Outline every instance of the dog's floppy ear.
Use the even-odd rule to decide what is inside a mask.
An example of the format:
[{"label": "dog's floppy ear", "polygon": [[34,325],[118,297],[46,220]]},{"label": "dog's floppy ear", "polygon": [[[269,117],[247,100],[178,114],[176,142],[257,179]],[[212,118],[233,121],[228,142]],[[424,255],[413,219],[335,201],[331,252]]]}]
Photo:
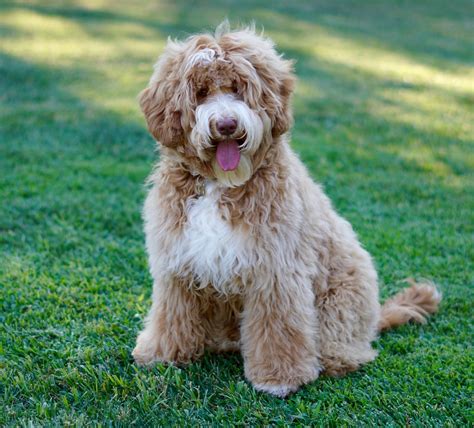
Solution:
[{"label": "dog's floppy ear", "polygon": [[184,137],[184,133],[181,124],[181,112],[173,108],[174,104],[171,99],[172,95],[169,91],[165,82],[161,83],[152,83],[140,93],[139,100],[140,106],[145,116],[149,130],[155,139],[165,146],[170,147],[176,146]]},{"label": "dog's floppy ear", "polygon": [[183,43],[169,39],[163,52],[154,67],[154,72],[148,85],[139,95],[139,102],[148,124],[148,128],[153,137],[163,145],[169,147],[177,146],[184,138],[184,131],[182,125],[182,119],[183,109],[188,105],[184,102],[182,92],[179,88],[182,82],[182,77],[180,74],[180,69],[183,56]]},{"label": "dog's floppy ear", "polygon": [[293,118],[291,104],[291,98],[295,85],[295,79],[293,71],[293,63],[292,61],[280,59],[280,63],[281,65],[278,70],[279,92],[280,104],[276,110],[273,122],[272,136],[277,137],[287,132],[293,124]]}]

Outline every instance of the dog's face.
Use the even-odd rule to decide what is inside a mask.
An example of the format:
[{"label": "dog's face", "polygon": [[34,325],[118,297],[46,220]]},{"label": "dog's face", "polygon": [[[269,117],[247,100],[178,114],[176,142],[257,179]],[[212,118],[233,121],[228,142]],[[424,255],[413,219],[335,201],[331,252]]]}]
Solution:
[{"label": "dog's face", "polygon": [[230,33],[224,24],[216,32],[216,36],[204,35],[193,36],[184,42],[169,41],[163,54],[158,61],[148,87],[140,94],[140,104],[146,118],[150,132],[161,144],[169,154],[177,157],[184,167],[194,174],[217,180],[226,186],[239,186],[249,179],[264,159],[271,144],[278,144],[278,137],[288,131],[291,125],[290,98],[294,84],[291,62],[282,59],[274,50],[272,42],[257,35],[249,29]]}]

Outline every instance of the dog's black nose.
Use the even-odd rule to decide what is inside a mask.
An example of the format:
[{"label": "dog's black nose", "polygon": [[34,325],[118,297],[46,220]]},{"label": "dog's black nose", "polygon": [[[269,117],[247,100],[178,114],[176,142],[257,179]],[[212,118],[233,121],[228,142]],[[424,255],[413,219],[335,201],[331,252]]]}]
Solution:
[{"label": "dog's black nose", "polygon": [[217,130],[221,135],[225,135],[229,136],[233,134],[237,128],[237,122],[234,118],[228,117],[223,117],[225,118],[218,119],[216,125]]}]

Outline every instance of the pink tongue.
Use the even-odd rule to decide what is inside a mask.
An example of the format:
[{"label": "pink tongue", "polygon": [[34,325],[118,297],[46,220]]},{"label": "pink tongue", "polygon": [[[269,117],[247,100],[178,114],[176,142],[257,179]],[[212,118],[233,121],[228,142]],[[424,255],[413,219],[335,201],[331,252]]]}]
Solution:
[{"label": "pink tongue", "polygon": [[240,159],[240,152],[238,144],[236,140],[228,140],[219,142],[217,146],[216,156],[217,162],[223,171],[231,171],[235,170],[238,166]]}]

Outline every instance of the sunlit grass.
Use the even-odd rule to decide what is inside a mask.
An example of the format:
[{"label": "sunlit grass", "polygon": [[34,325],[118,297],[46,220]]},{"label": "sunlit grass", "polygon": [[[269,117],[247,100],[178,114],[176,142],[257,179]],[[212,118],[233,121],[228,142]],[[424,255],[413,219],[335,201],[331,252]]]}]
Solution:
[{"label": "sunlit grass", "polygon": [[136,103],[129,101],[138,94],[137,82],[145,83],[150,74],[152,63],[162,49],[166,39],[145,26],[134,23],[109,23],[98,20],[85,27],[72,19],[45,15],[31,11],[16,10],[0,15],[0,23],[6,23],[20,32],[21,36],[7,39],[2,44],[2,52],[23,58],[39,66],[48,67],[62,72],[80,75],[90,72],[96,84],[92,86],[90,79],[70,79],[62,85],[67,92],[118,114],[137,114]]},{"label": "sunlit grass", "polygon": [[[87,25],[77,22],[69,17],[48,16],[31,10],[16,9],[2,14],[0,21],[19,31],[23,37],[7,38],[2,45],[4,52],[25,57],[39,65],[53,65],[58,67],[77,66],[92,72],[100,72],[94,77],[99,80],[100,92],[88,82],[73,82],[68,88],[73,94],[83,97],[117,113],[127,108],[132,91],[136,91],[136,82],[143,82],[149,75],[152,63],[167,41],[165,36],[145,25],[135,22],[126,22],[126,16],[118,22],[109,22],[97,19]],[[289,27],[288,35],[270,28],[268,33],[275,36],[281,47],[298,51],[311,57],[316,67],[320,63],[329,64],[336,69],[342,65],[345,74],[353,74],[354,81],[367,80],[364,85],[378,87],[377,79],[390,80],[413,89],[386,89],[377,93],[385,100],[376,99],[369,108],[370,112],[416,126],[433,126],[434,118],[444,116],[456,137],[469,139],[474,131],[474,125],[466,120],[456,102],[448,102],[452,96],[461,95],[474,102],[474,73],[473,68],[462,66],[455,72],[451,69],[442,70],[422,63],[378,45],[376,40],[369,44],[336,35],[323,26],[298,20],[289,22],[274,12],[274,19]],[[318,90],[311,79],[302,76],[298,94],[310,99],[318,96]],[[161,18],[173,15],[169,5],[156,8],[157,17]],[[84,2],[79,5],[88,7],[92,10],[101,10],[101,4]],[[430,91],[437,88],[447,91],[443,96]],[[385,104],[386,99],[394,102]],[[440,124],[441,131],[446,126]],[[120,99],[119,93],[124,94]]]},{"label": "sunlit grass", "polygon": [[390,51],[386,48],[366,44],[331,35],[324,31],[320,31],[312,41],[312,53],[318,58],[365,72],[371,76],[384,79],[395,79],[401,82],[415,85],[420,84],[428,84],[432,87],[438,87],[462,93],[474,93],[473,81],[474,75],[472,68],[462,67],[455,73],[448,70],[441,70],[418,62],[405,56]]}]

